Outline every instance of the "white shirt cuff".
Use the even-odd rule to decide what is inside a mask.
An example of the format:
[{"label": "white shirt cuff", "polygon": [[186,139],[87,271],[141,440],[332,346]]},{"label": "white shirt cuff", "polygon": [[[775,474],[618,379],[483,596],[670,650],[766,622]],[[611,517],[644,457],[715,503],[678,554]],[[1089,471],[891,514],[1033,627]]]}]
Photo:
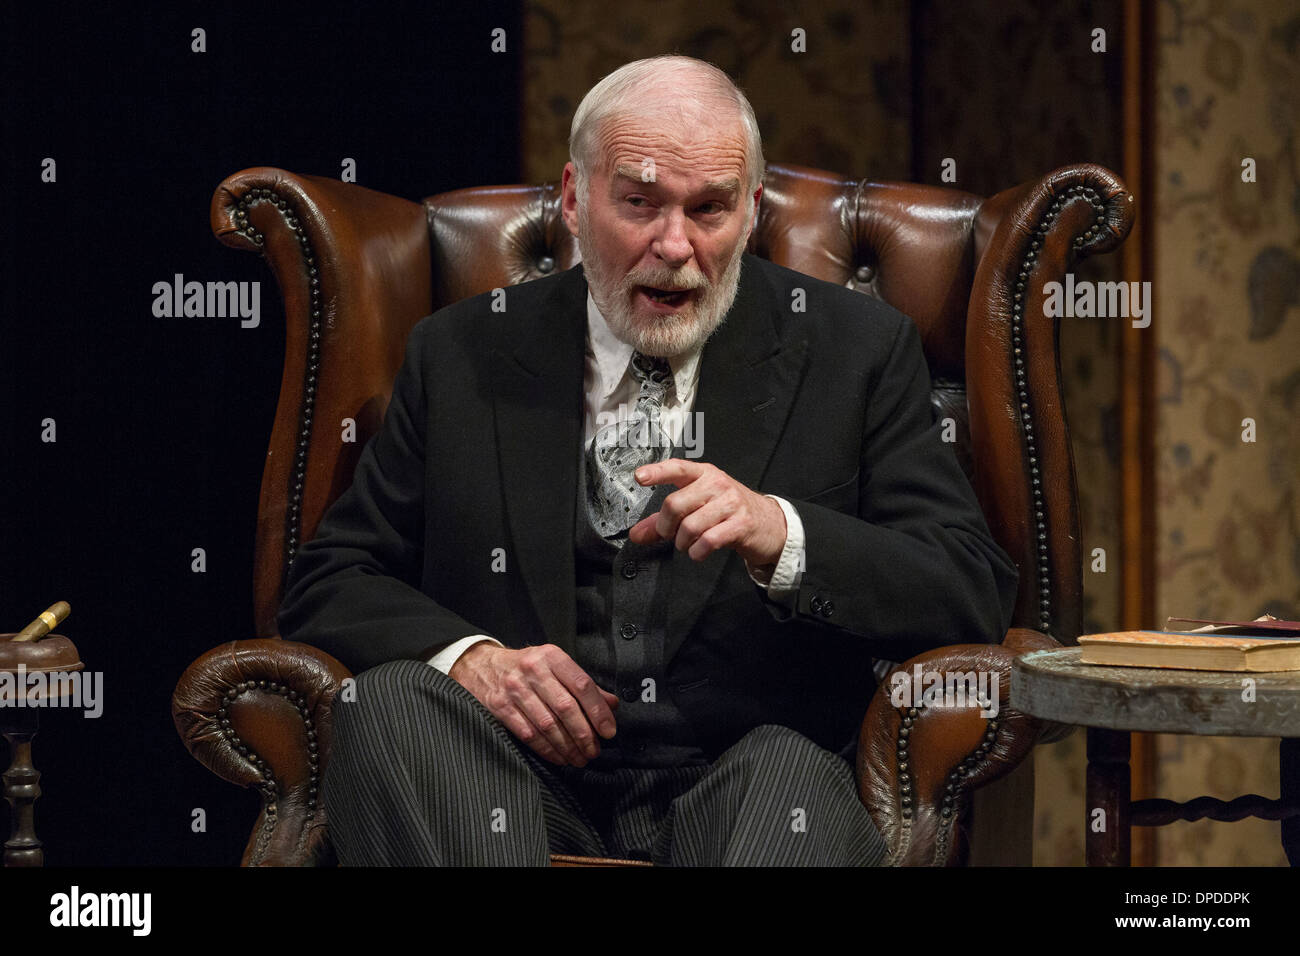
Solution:
[{"label": "white shirt cuff", "polygon": [[487,635],[478,634],[468,636],[452,642],[430,657],[426,662],[442,672],[449,675],[451,669],[460,656],[472,646],[483,641],[490,641],[498,646],[503,646],[500,641]]},{"label": "white shirt cuff", "polygon": [[769,577],[762,571],[758,572],[746,565],[747,570],[754,583],[764,588],[772,599],[792,606],[797,595],[805,563],[805,537],[804,528],[797,512],[787,500],[774,495],[764,495],[775,501],[781,508],[786,520],[786,540],[777,562]]}]

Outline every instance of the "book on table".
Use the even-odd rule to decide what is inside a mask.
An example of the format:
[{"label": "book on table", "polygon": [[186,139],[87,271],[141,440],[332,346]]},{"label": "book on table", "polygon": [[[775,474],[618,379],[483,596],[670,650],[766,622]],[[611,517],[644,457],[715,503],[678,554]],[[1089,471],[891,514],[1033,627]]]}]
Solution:
[{"label": "book on table", "polygon": [[[1077,640],[1082,648],[1081,662],[1085,664],[1255,673],[1260,672],[1300,670],[1300,622],[1280,620],[1269,614],[1252,621],[1217,621],[1169,617],[1164,631],[1140,630],[1083,635]],[[1170,630],[1173,625],[1202,624],[1194,630]]]}]

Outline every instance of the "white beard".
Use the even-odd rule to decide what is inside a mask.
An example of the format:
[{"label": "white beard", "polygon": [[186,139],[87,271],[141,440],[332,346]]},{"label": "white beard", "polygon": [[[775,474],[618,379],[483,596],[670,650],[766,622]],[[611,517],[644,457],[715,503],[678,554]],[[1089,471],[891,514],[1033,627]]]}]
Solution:
[{"label": "white beard", "polygon": [[[613,275],[596,253],[589,239],[590,231],[584,205],[578,204],[579,230],[578,243],[586,277],[593,300],[615,336],[644,355],[667,358],[688,353],[701,346],[723,322],[736,297],[747,235],[738,242],[718,282],[710,284],[701,271],[693,265],[679,270],[662,269],[635,270],[623,276]],[[675,314],[643,314],[633,305],[638,286],[700,290]]]}]

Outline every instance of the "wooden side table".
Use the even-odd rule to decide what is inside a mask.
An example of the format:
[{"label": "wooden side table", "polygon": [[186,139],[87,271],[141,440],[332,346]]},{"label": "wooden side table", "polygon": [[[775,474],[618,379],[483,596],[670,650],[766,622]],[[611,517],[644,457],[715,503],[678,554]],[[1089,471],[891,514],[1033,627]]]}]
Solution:
[{"label": "wooden side table", "polygon": [[[1153,826],[1205,818],[1231,822],[1249,816],[1282,821],[1282,844],[1292,866],[1300,866],[1300,672],[1238,673],[1087,665],[1080,662],[1082,648],[1072,647],[1027,653],[1013,661],[1010,703],[1014,709],[1040,718],[1087,728],[1086,861],[1089,866],[1130,866],[1130,827]],[[1252,794],[1225,801],[1203,796],[1183,803],[1160,799],[1130,800],[1129,733],[1134,732],[1280,737],[1280,798],[1276,801]],[[1091,824],[1095,809],[1105,811],[1105,829],[1096,833]],[[1254,701],[1243,701],[1244,678],[1253,680]]]}]

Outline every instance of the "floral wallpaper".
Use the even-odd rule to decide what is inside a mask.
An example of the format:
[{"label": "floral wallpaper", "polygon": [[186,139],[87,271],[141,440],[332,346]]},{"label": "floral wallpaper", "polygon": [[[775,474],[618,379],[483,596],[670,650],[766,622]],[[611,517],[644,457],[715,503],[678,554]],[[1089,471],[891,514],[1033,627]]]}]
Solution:
[{"label": "floral wallpaper", "polygon": [[[1300,2],[1249,3],[1220,0],[1164,0],[1158,14],[1155,136],[1156,190],[1154,313],[1159,352],[1157,430],[1158,612],[1164,616],[1252,618],[1264,613],[1300,620],[1300,311],[1300,159],[1297,155],[1296,121],[1300,114]],[[1203,794],[1226,799],[1248,793],[1278,797],[1277,739],[1157,736],[1157,795],[1183,800]],[[1277,823],[1250,819],[1232,823],[1180,823],[1156,829],[1158,863],[1192,865],[1285,865]],[[1243,441],[1243,418],[1255,420],[1255,442]],[[1243,159],[1254,159],[1255,182],[1243,182]]]},{"label": "floral wallpaper", "polygon": [[[910,166],[910,35],[907,5],[887,0],[840,0],[795,4],[740,0],[704,5],[695,0],[664,0],[612,5],[594,0],[530,0],[525,8],[524,168],[530,182],[558,181],[568,157],[567,139],[572,116],[585,92],[605,75],[629,61],[662,53],[680,53],[708,60],[728,72],[750,99],[758,120],[768,160],[878,178],[907,179]],[[791,50],[795,30],[803,30],[806,53]]]}]

